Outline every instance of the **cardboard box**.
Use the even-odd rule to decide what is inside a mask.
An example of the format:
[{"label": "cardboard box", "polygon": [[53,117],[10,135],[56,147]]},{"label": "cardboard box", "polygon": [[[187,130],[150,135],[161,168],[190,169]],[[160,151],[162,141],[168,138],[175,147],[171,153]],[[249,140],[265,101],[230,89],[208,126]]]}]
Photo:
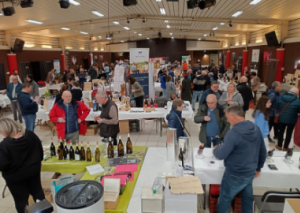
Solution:
[{"label": "cardboard box", "polygon": [[126,134],[130,133],[129,126],[129,120],[123,120],[119,121],[119,123],[120,133],[118,134]]},{"label": "cardboard box", "polygon": [[91,126],[87,127],[87,133],[86,131],[85,136],[93,136],[97,134],[98,132],[98,125],[96,124],[92,124],[94,125],[89,125]]},{"label": "cardboard box", "polygon": [[293,213],[300,212],[300,199],[294,199],[288,198],[290,199],[285,199],[285,201],[283,213]]},{"label": "cardboard box", "polygon": [[142,212],[145,213],[162,213],[163,211],[163,199],[162,188],[159,193],[155,194],[153,192],[151,188],[151,186],[147,186],[143,188],[142,193]]},{"label": "cardboard box", "polygon": [[50,121],[44,122],[44,123],[40,125],[40,130],[49,130],[54,131],[52,130],[56,128],[56,126],[53,122],[49,120]]},{"label": "cardboard box", "polygon": [[[50,183],[58,179],[41,179],[41,183],[43,191],[44,191],[45,197],[48,202],[53,203],[53,200],[51,191],[50,187]],[[33,204],[35,203],[32,196],[30,194],[28,201],[29,205]]]},{"label": "cardboard box", "polygon": [[93,101],[88,101],[86,102],[89,107],[89,108],[93,108]]},{"label": "cardboard box", "polygon": [[85,82],[84,85],[84,91],[92,91],[92,83],[90,82]]},{"label": "cardboard box", "polygon": [[120,183],[120,179],[112,178],[105,178],[104,181],[104,203],[105,209],[116,209],[118,205],[119,201]]},{"label": "cardboard box", "polygon": [[128,102],[129,105],[130,101],[130,97],[122,96],[121,98],[121,102],[125,102],[123,101]]},{"label": "cardboard box", "polygon": [[154,106],[153,108],[149,107],[145,108],[142,109],[147,112],[151,111],[155,111],[155,110]]}]

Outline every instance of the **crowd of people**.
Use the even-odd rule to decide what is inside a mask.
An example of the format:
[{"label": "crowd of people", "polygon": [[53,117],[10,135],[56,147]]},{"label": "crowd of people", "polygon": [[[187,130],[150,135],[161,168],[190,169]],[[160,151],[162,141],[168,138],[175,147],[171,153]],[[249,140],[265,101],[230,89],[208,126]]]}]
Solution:
[{"label": "crowd of people", "polygon": [[[243,77],[232,65],[232,82],[228,83],[226,91],[221,91],[219,87],[219,81],[225,74],[224,66],[221,61],[217,68],[212,59],[209,67],[202,69],[201,61],[197,60],[193,68],[184,61],[182,65],[177,61],[160,70],[157,77],[161,84],[162,92],[162,97],[173,100],[171,112],[167,115],[168,127],[177,129],[177,137],[187,136],[182,116],[185,100],[192,104],[192,110],[196,110],[193,122],[200,124],[199,139],[200,147],[213,148],[214,156],[220,160],[224,160],[226,169],[223,177],[218,207],[223,212],[229,212],[231,200],[240,191],[242,195],[242,208],[247,212],[252,204],[252,182],[255,177],[259,177],[260,171],[264,164],[269,143],[274,144],[277,150],[288,151],[292,135],[300,109],[299,90],[293,86],[288,92],[281,95],[281,83],[276,81],[272,84],[272,88],[258,99],[257,92],[260,88],[260,80],[255,72],[249,73],[247,66]],[[7,89],[7,95],[11,101],[11,107],[14,120],[6,118],[0,119],[0,132],[5,138],[0,145],[0,169],[14,198],[18,212],[22,212],[27,202],[25,197],[32,193],[34,199],[43,199],[40,181],[40,163],[43,159],[43,153],[41,142],[34,133],[35,124],[39,101],[39,93],[38,86],[31,74],[26,75],[26,80],[22,83],[16,70],[11,77]],[[116,61],[115,64],[106,62],[103,65],[103,69],[100,73],[97,64],[93,64],[87,72],[80,66],[76,69],[66,69],[60,81],[65,82],[56,96],[55,103],[49,114],[49,118],[56,126],[58,138],[65,139],[73,144],[79,140],[79,135],[84,135],[88,129],[85,120],[91,111],[82,101],[82,88],[87,76],[91,76],[91,80],[99,77],[107,79],[114,68],[120,62]],[[110,136],[115,146],[117,143],[117,136],[120,132],[119,125],[119,118],[117,105],[108,97],[105,91],[98,91],[95,96],[96,102],[102,106],[101,114],[93,119],[99,124],[101,138],[107,143]],[[130,92],[134,98],[137,107],[143,107],[144,91],[138,81],[129,73],[125,73],[126,80],[130,85]],[[252,115],[255,122],[245,121],[245,114],[249,109],[250,101],[253,101],[254,109]],[[55,70],[53,68],[47,75],[46,84],[54,84],[56,80]],[[9,179],[13,174],[17,174],[25,168],[29,168],[33,171],[24,178],[20,176]],[[36,159],[26,150],[21,152],[18,146],[22,146],[25,150],[30,148],[38,150]],[[11,151],[15,152],[9,165],[5,156]],[[24,190],[20,196],[17,192],[16,185]],[[17,155],[30,161],[19,162]],[[176,90],[179,84],[182,91],[179,96]],[[275,138],[271,139],[270,132],[273,128]],[[179,69],[181,73],[178,78],[174,71]],[[24,118],[26,130],[21,126]],[[9,145],[14,142],[20,142],[20,145]],[[276,146],[274,140],[278,140]],[[29,181],[25,183],[29,179],[37,182]],[[195,105],[198,100],[198,107]]]}]

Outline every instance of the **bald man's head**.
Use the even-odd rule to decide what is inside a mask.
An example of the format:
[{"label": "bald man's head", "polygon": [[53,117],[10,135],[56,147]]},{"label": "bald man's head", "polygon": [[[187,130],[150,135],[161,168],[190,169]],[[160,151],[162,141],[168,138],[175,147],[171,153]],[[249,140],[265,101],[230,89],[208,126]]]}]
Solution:
[{"label": "bald man's head", "polygon": [[242,76],[240,80],[241,83],[246,82],[248,82],[248,78],[246,76]]},{"label": "bald man's head", "polygon": [[299,93],[299,89],[295,87],[292,87],[290,90],[290,92],[292,92],[296,94],[298,97]]},{"label": "bald man's head", "polygon": [[18,82],[18,76],[14,76],[13,74],[12,79],[13,84],[17,84]]},{"label": "bald man's head", "polygon": [[217,103],[217,99],[216,95],[213,94],[209,94],[206,99],[206,102],[208,106],[210,109],[214,109],[216,107]]},{"label": "bald man's head", "polygon": [[65,105],[68,105],[72,100],[72,96],[71,92],[67,91],[64,91],[62,95],[62,99],[63,99]]}]

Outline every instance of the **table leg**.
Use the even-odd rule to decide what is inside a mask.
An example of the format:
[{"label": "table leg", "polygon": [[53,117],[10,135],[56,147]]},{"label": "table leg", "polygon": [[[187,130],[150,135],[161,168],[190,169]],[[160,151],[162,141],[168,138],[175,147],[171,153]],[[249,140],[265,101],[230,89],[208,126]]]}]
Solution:
[{"label": "table leg", "polygon": [[5,186],[2,193],[2,198],[5,198],[5,191],[7,187],[7,185],[5,185]]},{"label": "table leg", "polygon": [[204,199],[203,208],[205,211],[206,207],[206,184],[201,185],[203,186],[204,195]]},{"label": "table leg", "polygon": [[162,137],[162,119],[164,118],[159,118],[160,120],[160,137]]}]

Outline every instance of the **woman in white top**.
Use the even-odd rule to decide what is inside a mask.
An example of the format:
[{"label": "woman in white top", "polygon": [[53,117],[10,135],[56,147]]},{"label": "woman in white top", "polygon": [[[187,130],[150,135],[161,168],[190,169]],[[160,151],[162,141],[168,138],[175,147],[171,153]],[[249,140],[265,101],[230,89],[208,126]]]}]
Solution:
[{"label": "woman in white top", "polygon": [[232,105],[237,105],[243,107],[244,104],[243,99],[241,95],[236,89],[236,85],[233,83],[229,83],[227,87],[227,92],[224,92],[220,98],[218,102],[223,108],[224,109]]}]

